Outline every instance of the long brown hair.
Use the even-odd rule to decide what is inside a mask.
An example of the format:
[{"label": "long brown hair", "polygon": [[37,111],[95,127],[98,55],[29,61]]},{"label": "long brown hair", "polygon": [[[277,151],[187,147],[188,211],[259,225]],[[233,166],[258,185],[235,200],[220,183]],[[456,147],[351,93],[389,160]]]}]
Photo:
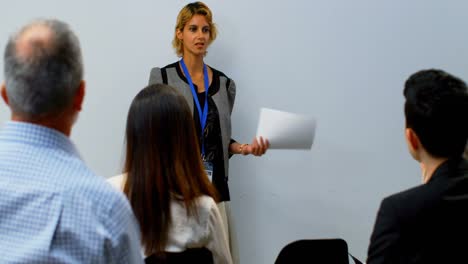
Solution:
[{"label": "long brown hair", "polygon": [[142,235],[142,242],[146,255],[163,253],[168,240],[168,234],[171,221],[171,200],[177,199],[184,203],[189,215],[196,215],[196,208],[195,199],[202,195],[208,195],[215,198],[215,191],[205,172],[201,161],[198,143],[193,118],[186,101],[180,93],[170,86],[162,84],[154,84],[148,86],[139,92],[132,102],[127,118],[126,133],[126,153],[124,171],[127,175],[124,185],[124,192],[128,198],[135,214],[139,222]]}]

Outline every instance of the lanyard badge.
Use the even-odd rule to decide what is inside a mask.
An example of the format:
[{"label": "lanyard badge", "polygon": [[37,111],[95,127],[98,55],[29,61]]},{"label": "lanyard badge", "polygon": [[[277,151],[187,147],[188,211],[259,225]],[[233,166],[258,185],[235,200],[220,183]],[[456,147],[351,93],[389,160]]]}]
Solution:
[{"label": "lanyard badge", "polygon": [[207,68],[206,64],[203,64],[204,81],[205,89],[205,102],[204,107],[202,112],[200,103],[198,99],[197,91],[195,89],[194,85],[183,58],[182,58],[180,62],[181,65],[186,78],[190,86],[194,101],[198,111],[201,128],[201,133],[202,137],[201,142],[201,153],[205,168],[205,170],[211,182],[212,179],[213,169],[213,163],[205,161],[205,151],[204,140],[203,136],[208,114],[208,98],[209,80]]}]

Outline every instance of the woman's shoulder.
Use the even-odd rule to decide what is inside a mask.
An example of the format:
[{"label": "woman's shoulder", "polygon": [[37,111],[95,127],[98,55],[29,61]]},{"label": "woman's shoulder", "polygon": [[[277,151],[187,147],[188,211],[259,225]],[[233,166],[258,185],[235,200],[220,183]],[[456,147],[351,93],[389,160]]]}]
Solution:
[{"label": "woman's shoulder", "polygon": [[176,62],[175,62],[168,64],[167,65],[163,67],[157,66],[153,67],[152,70],[157,69],[161,70],[162,69],[167,69],[165,70],[169,69],[174,68],[178,65],[178,61]]},{"label": "woman's shoulder", "polygon": [[171,63],[161,68],[166,69],[175,68],[177,67],[179,62],[177,61],[172,63]]},{"label": "woman's shoulder", "polygon": [[195,206],[196,214],[191,216],[187,216],[187,211],[185,206],[183,202],[178,199],[172,199],[171,204],[171,212],[172,216],[175,221],[179,221],[187,223],[192,223],[188,225],[195,227],[195,225],[204,230],[208,224],[213,214],[215,214],[217,209],[217,205],[213,198],[209,196],[203,195],[195,198]]},{"label": "woman's shoulder", "polygon": [[155,67],[151,69],[150,73],[149,84],[158,83],[171,84],[172,86],[174,82],[179,82],[184,80],[183,76],[182,78],[182,73],[179,72],[178,62],[174,62],[163,67]]},{"label": "woman's shoulder", "polygon": [[119,190],[123,190],[123,186],[126,173],[114,176],[113,176],[107,179],[106,181],[112,185],[115,188]]},{"label": "woman's shoulder", "polygon": [[[222,72],[210,66],[213,72],[213,79],[217,78],[216,79],[217,81],[215,82],[218,87],[225,87],[229,93],[234,95],[235,97],[235,92],[236,86],[234,80],[232,79]],[[215,89],[216,91],[215,93],[219,90]]]},{"label": "woman's shoulder", "polygon": [[[207,195],[202,195],[195,198],[194,202],[198,212],[208,212],[212,210],[212,208],[216,207],[217,205],[214,199],[211,197]],[[183,202],[181,197],[178,195],[173,195],[172,199],[171,199],[173,206],[176,206],[181,208],[185,208],[184,202]]]},{"label": "woman's shoulder", "polygon": [[204,231],[204,232],[208,232],[215,223],[220,221],[219,218],[219,210],[218,205],[212,197],[205,195],[201,195],[203,196],[198,197],[196,201],[197,205],[197,213],[198,219],[200,226]]},{"label": "woman's shoulder", "polygon": [[217,205],[213,198],[207,195],[202,195],[196,198],[196,200],[197,207],[201,210],[208,212],[210,212],[213,208],[217,206]]},{"label": "woman's shoulder", "polygon": [[228,77],[225,73],[217,69],[212,67],[213,66],[209,66],[215,76],[219,76],[221,78],[227,78],[225,79],[233,81],[232,80],[232,79]]}]

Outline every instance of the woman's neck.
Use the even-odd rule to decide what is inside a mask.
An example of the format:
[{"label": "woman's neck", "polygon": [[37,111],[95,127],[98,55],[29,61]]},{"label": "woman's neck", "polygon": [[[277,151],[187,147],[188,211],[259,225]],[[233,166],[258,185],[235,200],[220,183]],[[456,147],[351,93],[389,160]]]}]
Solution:
[{"label": "woman's neck", "polygon": [[183,56],[183,59],[186,66],[191,76],[197,76],[201,74],[203,74],[203,67],[204,63],[203,58],[202,56],[195,56],[189,53],[188,54]]}]

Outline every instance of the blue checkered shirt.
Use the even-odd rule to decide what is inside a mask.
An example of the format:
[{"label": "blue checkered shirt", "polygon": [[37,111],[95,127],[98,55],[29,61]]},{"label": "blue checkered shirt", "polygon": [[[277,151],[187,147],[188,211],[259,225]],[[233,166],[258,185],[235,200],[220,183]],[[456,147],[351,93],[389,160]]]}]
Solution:
[{"label": "blue checkered shirt", "polygon": [[72,142],[62,133],[42,126],[20,122],[7,122],[0,132],[0,263],[143,263],[142,258],[138,225],[128,202],[122,194],[112,188],[104,179],[93,174],[80,158]]}]

